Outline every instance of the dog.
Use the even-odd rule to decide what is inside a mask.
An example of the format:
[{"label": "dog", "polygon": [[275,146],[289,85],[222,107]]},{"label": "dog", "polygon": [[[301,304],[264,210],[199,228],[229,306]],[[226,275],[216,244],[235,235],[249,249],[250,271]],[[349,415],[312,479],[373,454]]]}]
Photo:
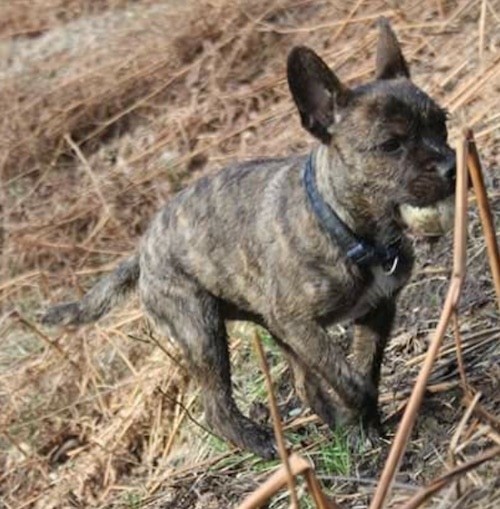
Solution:
[{"label": "dog", "polygon": [[[136,287],[145,310],[161,333],[174,339],[180,346],[192,375],[202,384],[205,415],[211,430],[238,446],[268,459],[277,452],[271,432],[245,417],[236,406],[232,393],[226,322],[230,320],[250,320],[267,328],[282,349],[292,369],[298,394],[323,421],[334,428],[339,422],[360,422],[363,429],[378,429],[380,422],[377,400],[381,365],[396,309],[396,298],[410,276],[414,258],[409,232],[414,227],[421,234],[440,235],[449,228],[453,212],[456,156],[447,143],[446,112],[411,81],[408,66],[389,21],[381,19],[374,81],[349,89],[314,51],[304,46],[292,48],[287,61],[288,84],[304,128],[321,142],[308,155],[258,160],[229,167],[214,175],[202,178],[173,196],[151,223],[136,253],[118,265],[117,269],[99,281],[80,301],[61,304],[48,310],[41,321],[46,324],[80,325],[98,320]],[[354,321],[354,332],[349,356],[326,329],[343,320]]]}]

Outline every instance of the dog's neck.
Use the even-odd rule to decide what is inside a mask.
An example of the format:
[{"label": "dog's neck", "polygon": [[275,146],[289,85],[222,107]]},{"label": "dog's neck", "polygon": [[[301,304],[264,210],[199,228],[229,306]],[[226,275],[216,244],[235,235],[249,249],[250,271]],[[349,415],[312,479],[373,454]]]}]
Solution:
[{"label": "dog's neck", "polygon": [[303,175],[303,182],[309,202],[320,224],[332,239],[344,252],[347,258],[361,266],[381,265],[391,273],[395,270],[398,262],[400,243],[399,236],[391,235],[390,239],[383,243],[379,243],[371,239],[369,240],[358,235],[353,228],[353,219],[345,208],[338,206],[339,212],[334,209],[334,195],[329,199],[324,195],[330,186],[325,186],[323,181],[323,194],[320,190],[321,172],[317,168],[328,169],[321,157],[324,157],[320,150],[310,154],[306,162]]},{"label": "dog's neck", "polygon": [[[358,193],[353,198],[351,187],[344,183],[343,175],[335,173],[335,159],[330,148],[321,144],[311,153],[312,161],[315,167],[315,172],[318,191],[324,200],[347,226],[359,237],[372,243],[386,246],[398,242],[404,235],[403,229],[387,211],[377,209],[371,202],[371,197]],[[335,185],[331,184],[335,179]]]}]

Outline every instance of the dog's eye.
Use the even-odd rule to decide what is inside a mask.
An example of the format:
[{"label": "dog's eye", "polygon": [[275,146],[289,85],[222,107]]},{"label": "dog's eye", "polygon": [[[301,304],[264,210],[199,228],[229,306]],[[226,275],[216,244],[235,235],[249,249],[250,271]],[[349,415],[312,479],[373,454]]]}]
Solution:
[{"label": "dog's eye", "polygon": [[387,153],[393,153],[398,151],[402,146],[402,140],[399,138],[392,138],[379,145],[380,150]]}]

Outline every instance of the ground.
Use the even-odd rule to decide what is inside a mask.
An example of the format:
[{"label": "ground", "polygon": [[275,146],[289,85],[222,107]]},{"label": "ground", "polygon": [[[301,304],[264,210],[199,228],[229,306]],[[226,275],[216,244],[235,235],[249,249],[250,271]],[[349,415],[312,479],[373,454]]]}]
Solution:
[{"label": "ground", "polygon": [[[0,252],[0,508],[102,507],[171,509],[235,507],[278,466],[233,449],[205,431],[197,394],[172,344],[152,331],[135,299],[97,324],[74,331],[43,328],[38,322],[40,311],[51,304],[80,295],[133,249],[153,214],[171,194],[189,182],[236,160],[305,152],[315,143],[301,128],[285,84],[285,55],[295,43],[311,45],[349,85],[373,77],[377,16],[389,16],[400,39],[415,81],[447,108],[450,115],[450,139],[454,144],[465,124],[474,128],[498,235],[500,208],[500,115],[500,2],[496,0],[438,0],[383,2],[187,0],[183,2],[144,0],[0,0]],[[396,507],[432,479],[500,442],[500,330],[497,305],[475,200],[471,193],[470,202],[467,276],[458,315],[468,383],[481,397],[468,419],[461,422],[470,403],[460,385],[453,334],[448,332],[391,497],[390,507]],[[325,490],[344,508],[366,508],[376,485],[398,423],[437,322],[450,279],[452,234],[433,244],[415,238],[418,261],[413,279],[401,298],[397,322],[384,365],[381,400],[388,442],[372,450],[352,450],[346,431],[331,432],[299,404],[289,384],[287,368],[265,331],[261,331],[289,444],[313,461]],[[235,390],[242,408],[266,421],[266,387],[251,341],[255,331],[249,324],[234,324],[231,334]],[[500,461],[497,457],[448,487],[428,502],[429,507],[500,507]],[[289,507],[286,490],[270,502],[272,508]],[[347,323],[333,332],[347,341],[351,330]],[[302,507],[314,507],[300,485]]]}]

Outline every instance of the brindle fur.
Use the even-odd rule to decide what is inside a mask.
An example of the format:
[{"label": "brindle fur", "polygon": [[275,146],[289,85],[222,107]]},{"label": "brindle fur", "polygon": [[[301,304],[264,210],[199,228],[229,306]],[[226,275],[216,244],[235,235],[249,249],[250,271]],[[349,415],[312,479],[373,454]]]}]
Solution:
[{"label": "brindle fur", "polygon": [[[207,419],[213,430],[239,446],[269,458],[275,451],[271,433],[241,414],[232,397],[226,320],[250,319],[268,328],[290,362],[299,394],[322,419],[333,427],[340,419],[361,420],[366,427],[378,426],[377,395],[383,354],[395,312],[395,298],[409,278],[413,262],[412,249],[397,211],[400,203],[427,206],[453,193],[454,156],[446,141],[445,113],[422,91],[412,83],[398,43],[387,21],[381,20],[376,80],[354,89],[348,89],[313,51],[304,47],[293,48],[288,60],[288,82],[305,128],[322,142],[312,153],[318,188],[324,199],[360,238],[383,246],[400,241],[399,264],[391,275],[380,266],[362,267],[351,261],[325,231],[308,203],[302,179],[306,156],[260,160],[230,167],[213,176],[202,178],[173,197],[153,220],[136,253],[91,289],[82,301],[56,306],[46,312],[44,323],[77,325],[97,320],[137,285],[143,306],[162,333],[178,341],[193,375],[203,384],[203,398]],[[353,319],[355,330],[350,363],[339,344],[325,330],[337,321]]]}]

